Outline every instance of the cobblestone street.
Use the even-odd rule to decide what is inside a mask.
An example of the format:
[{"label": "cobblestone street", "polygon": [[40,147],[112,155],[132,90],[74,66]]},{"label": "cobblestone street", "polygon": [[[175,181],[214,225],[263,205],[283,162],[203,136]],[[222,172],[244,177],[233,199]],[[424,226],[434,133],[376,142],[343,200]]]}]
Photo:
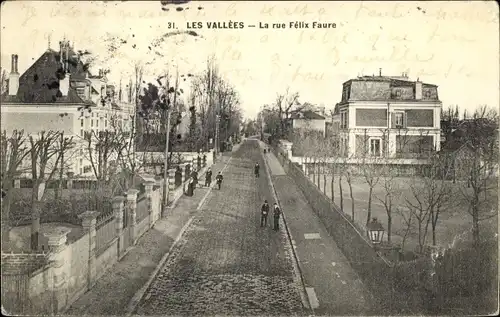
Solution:
[{"label": "cobblestone street", "polygon": [[[224,182],[221,190],[214,189],[209,195],[204,205],[173,251],[170,257],[151,284],[135,309],[134,314],[147,315],[210,315],[217,314],[240,315],[305,315],[306,311],[303,307],[300,295],[301,287],[296,281],[288,242],[282,227],[279,232],[272,231],[272,215],[266,228],[260,228],[260,206],[266,198],[272,206],[273,200],[262,158],[257,143],[247,141],[233,154],[233,158],[224,173]],[[260,178],[255,178],[252,167],[258,161],[262,168]]]}]

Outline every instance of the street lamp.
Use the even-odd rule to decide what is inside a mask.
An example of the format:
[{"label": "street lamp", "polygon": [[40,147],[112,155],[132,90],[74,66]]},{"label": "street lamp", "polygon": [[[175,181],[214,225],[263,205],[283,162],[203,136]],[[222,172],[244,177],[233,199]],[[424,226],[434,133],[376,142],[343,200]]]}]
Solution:
[{"label": "street lamp", "polygon": [[373,245],[377,245],[381,243],[383,238],[384,233],[384,229],[381,223],[374,217],[366,226],[368,231],[368,236]]}]

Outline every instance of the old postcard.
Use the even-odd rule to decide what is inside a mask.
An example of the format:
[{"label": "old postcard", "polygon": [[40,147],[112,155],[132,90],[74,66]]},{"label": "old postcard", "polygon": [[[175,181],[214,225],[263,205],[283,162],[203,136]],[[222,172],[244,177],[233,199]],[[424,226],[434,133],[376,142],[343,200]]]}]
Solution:
[{"label": "old postcard", "polygon": [[1,295],[2,314],[11,315],[342,316],[441,315],[461,316],[498,314],[499,52],[499,7],[494,1],[378,1],[182,1],[4,1],[1,6]]}]

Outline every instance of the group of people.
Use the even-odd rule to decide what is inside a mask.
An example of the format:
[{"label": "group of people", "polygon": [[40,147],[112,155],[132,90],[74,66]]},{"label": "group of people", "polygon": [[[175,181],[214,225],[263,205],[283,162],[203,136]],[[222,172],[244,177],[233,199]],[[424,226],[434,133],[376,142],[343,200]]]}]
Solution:
[{"label": "group of people", "polygon": [[[270,207],[267,200],[265,200],[264,203],[261,208],[261,219],[260,226],[263,227],[267,227],[267,222],[268,216],[270,209]],[[278,231],[279,229],[279,219],[281,215],[281,211],[277,203],[274,203],[273,208],[273,230]]]},{"label": "group of people", "polygon": [[[189,196],[193,196],[195,190],[198,183],[198,173],[195,169],[191,174],[191,177],[188,184],[187,195]],[[212,181],[212,171],[209,167],[205,175],[205,187],[209,187],[211,185]],[[219,191],[220,190],[222,185],[223,177],[222,173],[219,171],[216,177],[216,180]]]},{"label": "group of people", "polygon": [[[208,187],[209,187],[212,181],[212,172],[211,168],[208,168],[208,169],[205,176],[205,186]],[[216,177],[216,181],[219,191],[221,188],[222,183],[223,179],[223,176],[220,171],[219,171]]]}]

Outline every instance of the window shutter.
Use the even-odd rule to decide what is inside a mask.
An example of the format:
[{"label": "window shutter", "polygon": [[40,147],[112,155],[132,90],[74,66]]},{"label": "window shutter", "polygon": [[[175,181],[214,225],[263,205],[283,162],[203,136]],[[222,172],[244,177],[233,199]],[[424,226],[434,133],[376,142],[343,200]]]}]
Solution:
[{"label": "window shutter", "polygon": [[389,128],[395,128],[396,126],[396,115],[393,111],[393,113],[390,113],[391,119],[391,127]]},{"label": "window shutter", "polygon": [[407,114],[406,110],[403,114],[403,127],[406,128],[407,128]]}]

